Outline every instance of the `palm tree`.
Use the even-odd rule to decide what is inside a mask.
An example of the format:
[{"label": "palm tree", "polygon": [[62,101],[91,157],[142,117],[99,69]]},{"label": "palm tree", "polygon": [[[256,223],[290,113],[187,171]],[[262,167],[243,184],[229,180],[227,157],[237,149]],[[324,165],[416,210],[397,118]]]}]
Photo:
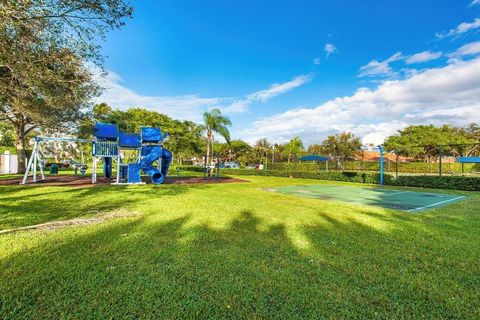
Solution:
[{"label": "palm tree", "polygon": [[230,135],[229,131],[227,127],[232,124],[229,118],[222,115],[219,109],[215,108],[210,111],[206,111],[203,115],[204,123],[206,129],[207,135],[207,149],[206,156],[207,154],[206,165],[207,167],[210,163],[210,154],[212,149],[213,137],[213,132],[217,133],[221,136],[230,144]]},{"label": "palm tree", "polygon": [[297,156],[304,148],[303,143],[300,137],[297,136],[293,138],[287,143],[286,148],[288,152],[288,163],[290,163],[292,156]]},{"label": "palm tree", "polygon": [[268,153],[270,150],[271,146],[267,139],[266,138],[262,138],[257,141],[254,148],[259,154],[261,161],[267,162]]}]

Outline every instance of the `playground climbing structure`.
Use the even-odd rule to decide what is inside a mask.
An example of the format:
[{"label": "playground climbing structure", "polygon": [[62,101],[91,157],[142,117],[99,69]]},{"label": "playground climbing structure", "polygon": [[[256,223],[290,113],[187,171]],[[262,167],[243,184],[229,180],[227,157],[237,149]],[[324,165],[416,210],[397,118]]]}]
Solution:
[{"label": "playground climbing structure", "polygon": [[[172,157],[171,152],[163,147],[163,143],[168,134],[163,134],[160,128],[142,127],[140,134],[135,134],[120,132],[115,124],[108,124],[99,122],[95,124],[93,135],[94,135],[94,140],[82,139],[76,139],[64,137],[44,137],[38,136],[34,138],[34,147],[32,151],[32,155],[29,160],[25,174],[21,183],[26,185],[31,172],[32,176],[31,182],[35,182],[45,180],[44,163],[41,158],[41,143],[45,141],[61,141],[83,143],[92,143],[92,183],[97,183],[97,170],[99,162],[103,160],[103,176],[107,178],[111,178],[113,173],[113,165],[116,164],[116,178],[114,184],[141,184],[141,172],[149,176],[153,184],[162,184],[168,172]],[[128,157],[124,156],[128,152],[132,152],[136,155],[133,160],[127,161]],[[37,179],[37,167],[40,172],[40,179]]]}]

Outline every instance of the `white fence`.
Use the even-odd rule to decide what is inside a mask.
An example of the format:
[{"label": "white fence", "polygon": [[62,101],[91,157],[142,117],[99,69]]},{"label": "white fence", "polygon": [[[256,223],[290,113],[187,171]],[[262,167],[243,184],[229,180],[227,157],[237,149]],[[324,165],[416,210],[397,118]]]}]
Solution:
[{"label": "white fence", "polygon": [[18,173],[18,169],[17,156],[16,154],[10,154],[7,150],[4,154],[0,154],[0,174],[14,174]]}]

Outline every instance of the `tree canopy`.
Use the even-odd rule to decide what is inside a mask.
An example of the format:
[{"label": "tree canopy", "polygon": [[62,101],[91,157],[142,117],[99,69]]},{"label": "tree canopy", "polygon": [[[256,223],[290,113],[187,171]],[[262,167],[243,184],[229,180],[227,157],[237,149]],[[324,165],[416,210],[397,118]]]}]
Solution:
[{"label": "tree canopy", "polygon": [[288,154],[288,162],[290,162],[294,157],[298,157],[299,153],[304,150],[304,147],[303,142],[300,137],[296,136],[291,139],[285,146],[285,150]]},{"label": "tree canopy", "polygon": [[[203,126],[190,121],[182,121],[173,119],[163,114],[143,108],[130,108],[124,111],[120,110],[113,110],[108,104],[103,103],[96,105],[93,109],[93,120],[110,123],[117,124],[121,131],[134,133],[139,132],[142,126],[156,127],[160,128],[169,135],[164,145],[171,150],[178,157],[184,157],[196,155],[201,152],[203,142],[202,137]],[[93,130],[93,121],[85,128],[81,131],[87,131],[91,133]]]},{"label": "tree canopy", "polygon": [[206,131],[207,135],[206,144],[206,152],[207,160],[206,158],[207,165],[210,165],[211,155],[213,148],[213,133],[217,133],[225,139],[228,145],[230,142],[230,133],[228,127],[232,124],[229,118],[222,115],[220,109],[215,108],[211,110],[204,112],[203,117],[204,123],[204,127]]},{"label": "tree canopy", "polygon": [[442,152],[454,156],[462,155],[467,156],[478,153],[479,149],[479,145],[468,145],[474,143],[480,143],[479,134],[480,131],[478,125],[472,124],[464,128],[447,125],[443,125],[438,127],[433,125],[413,125],[401,130],[395,135],[390,136],[385,142],[385,149],[392,151],[400,155],[418,158],[425,160],[438,157],[440,151],[439,146],[442,145]]},{"label": "tree canopy", "polygon": [[351,132],[343,132],[338,134],[329,136],[323,141],[321,146],[323,150],[323,153],[330,155],[335,155],[339,157],[344,157],[346,158],[353,157],[356,151],[360,149],[361,145],[360,139]]},{"label": "tree canopy", "polygon": [[73,122],[80,120],[89,110],[91,99],[99,93],[99,88],[93,80],[91,68],[87,67],[86,61],[100,67],[103,60],[96,40],[103,37],[106,31],[123,25],[125,17],[131,16],[132,8],[122,0],[31,0],[25,1],[5,0],[0,3],[0,120],[9,120],[16,130],[16,145],[20,170],[25,170],[25,138],[28,133],[39,127],[48,128],[66,126],[71,127]]},{"label": "tree canopy", "polygon": [[207,131],[207,135],[210,135],[215,132],[219,134],[229,143],[230,141],[230,133],[228,127],[232,124],[229,118],[222,115],[219,109],[215,108],[210,111],[206,111],[203,115],[204,124]]}]

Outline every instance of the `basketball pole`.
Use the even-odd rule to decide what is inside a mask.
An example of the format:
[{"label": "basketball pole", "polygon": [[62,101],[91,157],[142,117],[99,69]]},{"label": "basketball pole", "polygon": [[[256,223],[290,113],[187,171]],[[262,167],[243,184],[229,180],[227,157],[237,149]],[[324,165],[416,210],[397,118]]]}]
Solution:
[{"label": "basketball pole", "polygon": [[383,147],[380,145],[378,145],[378,146],[380,153],[380,189],[383,189],[384,177],[384,162],[383,151]]}]

